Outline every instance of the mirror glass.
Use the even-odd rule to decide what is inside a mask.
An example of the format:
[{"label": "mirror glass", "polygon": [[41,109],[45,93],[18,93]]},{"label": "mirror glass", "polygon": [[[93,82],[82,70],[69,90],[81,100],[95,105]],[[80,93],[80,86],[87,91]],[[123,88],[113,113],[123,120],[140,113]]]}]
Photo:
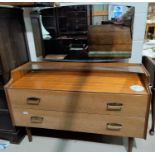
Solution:
[{"label": "mirror glass", "polygon": [[134,7],[129,6],[125,6],[106,4],[95,4],[91,5],[73,5],[63,6],[52,8],[45,8],[40,10],[40,14],[41,34],[43,48],[46,59],[57,60],[73,60],[71,61],[87,60],[91,61],[98,60],[110,60],[127,59],[131,57],[132,45],[133,26],[134,16]]}]

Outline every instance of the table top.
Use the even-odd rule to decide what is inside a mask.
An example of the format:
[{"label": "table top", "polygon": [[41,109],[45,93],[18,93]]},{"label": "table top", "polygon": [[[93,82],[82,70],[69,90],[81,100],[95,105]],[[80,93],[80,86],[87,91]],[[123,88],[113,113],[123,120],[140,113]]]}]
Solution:
[{"label": "table top", "polygon": [[98,92],[109,93],[133,94],[141,94],[139,95],[147,94],[147,90],[144,88],[144,90],[140,91],[136,91],[131,89],[130,87],[134,85],[138,85],[144,87],[143,83],[140,79],[139,75],[136,73],[120,72],[104,71],[100,72],[94,71],[55,71],[56,70],[50,71],[45,71],[41,70],[39,71],[35,70],[37,71],[31,71],[26,74],[19,79],[13,82],[10,86],[10,88],[35,89],[40,90],[44,89],[48,90],[61,91],[74,91],[98,93]]}]

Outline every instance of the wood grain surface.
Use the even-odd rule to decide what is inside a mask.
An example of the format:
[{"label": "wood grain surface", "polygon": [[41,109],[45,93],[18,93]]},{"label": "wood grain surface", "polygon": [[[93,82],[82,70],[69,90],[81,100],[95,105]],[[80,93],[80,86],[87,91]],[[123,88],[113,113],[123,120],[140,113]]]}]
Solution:
[{"label": "wood grain surface", "polygon": [[[144,125],[145,119],[141,117],[128,117],[124,116],[124,117],[120,116],[106,115],[91,114],[83,113],[67,113],[63,112],[47,111],[42,110],[22,109],[18,109],[14,108],[13,111],[14,112],[15,124],[18,126],[34,127],[45,128],[63,130],[76,131],[94,133],[109,135],[125,136],[143,138],[144,136]],[[107,129],[107,124],[109,123],[114,123],[122,125],[122,128],[119,130],[111,130]],[[37,123],[31,120],[32,117],[36,118]]]},{"label": "wood grain surface", "polygon": [[112,24],[105,24],[103,25],[97,25],[89,26],[88,32],[89,44],[89,50],[92,51],[96,50],[97,51],[131,51],[132,40],[131,35],[130,28],[128,27]]},{"label": "wood grain surface", "polygon": [[[11,102],[12,107],[15,108],[31,109],[38,110],[51,110],[61,112],[77,112],[93,114],[99,114],[104,115],[102,114],[119,115],[126,116],[126,113],[128,116],[145,117],[147,111],[146,111],[148,104],[147,105],[148,96],[144,95],[137,95],[119,94],[93,93],[70,92],[62,91],[39,90],[19,89],[10,89],[8,90],[9,94],[9,98]],[[32,103],[27,101],[30,98],[36,98],[36,105],[32,99]],[[121,104],[120,109],[118,110],[112,109],[115,108],[120,104]],[[115,103],[109,110],[108,106],[110,104],[112,104]],[[18,97],[16,96],[20,96],[20,100]]]},{"label": "wood grain surface", "polygon": [[34,72],[30,72],[26,74],[21,78],[13,83],[10,88],[17,88],[38,89],[46,89],[53,90],[72,91],[93,92],[117,93],[132,94],[146,94],[146,90],[137,92],[130,89],[130,86],[134,85],[138,85],[143,86],[142,82],[137,74],[126,73],[120,72],[122,73],[114,72],[84,72],[75,72],[69,71],[71,72],[63,71],[36,71]]}]

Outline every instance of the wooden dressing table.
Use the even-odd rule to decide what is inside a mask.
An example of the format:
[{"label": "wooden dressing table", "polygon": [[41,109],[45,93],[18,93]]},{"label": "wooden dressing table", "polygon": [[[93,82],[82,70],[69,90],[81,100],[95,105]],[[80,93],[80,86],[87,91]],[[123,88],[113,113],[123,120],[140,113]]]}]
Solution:
[{"label": "wooden dressing table", "polygon": [[[13,71],[12,70],[11,79],[5,87],[6,92],[13,123],[16,126],[20,126],[25,127],[30,141],[32,140],[31,127],[54,129],[102,134],[106,135],[121,136],[129,137],[128,151],[132,151],[133,138],[146,138],[148,118],[150,103],[150,94],[148,76],[143,66],[135,64],[116,63],[88,63],[54,62],[32,62],[21,66]],[[132,85],[137,85],[144,90],[138,91],[130,89]]]}]

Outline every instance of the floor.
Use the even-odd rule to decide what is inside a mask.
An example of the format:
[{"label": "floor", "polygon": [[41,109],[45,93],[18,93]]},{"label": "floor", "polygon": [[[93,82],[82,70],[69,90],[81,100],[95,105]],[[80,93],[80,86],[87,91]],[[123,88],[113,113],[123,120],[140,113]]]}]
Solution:
[{"label": "floor", "polygon": [[[13,144],[9,145],[9,147],[2,151],[11,152],[31,152],[35,151],[40,152],[71,152],[69,151],[74,152],[123,152],[127,151],[127,138],[118,138],[117,140],[115,139],[107,139],[102,142],[102,140],[98,141],[90,140],[83,140],[83,138],[79,140],[71,139],[66,139],[47,137],[37,136],[33,136],[33,140],[32,142],[28,142],[27,135],[23,140],[20,145]],[[135,139],[134,144],[133,151],[136,152],[154,152],[155,150],[155,134],[154,136],[150,136],[148,132],[147,139],[148,140],[139,139]],[[149,121],[149,127],[150,129],[151,122],[150,118]],[[112,141],[112,144],[108,144],[106,143],[111,143]]]}]

